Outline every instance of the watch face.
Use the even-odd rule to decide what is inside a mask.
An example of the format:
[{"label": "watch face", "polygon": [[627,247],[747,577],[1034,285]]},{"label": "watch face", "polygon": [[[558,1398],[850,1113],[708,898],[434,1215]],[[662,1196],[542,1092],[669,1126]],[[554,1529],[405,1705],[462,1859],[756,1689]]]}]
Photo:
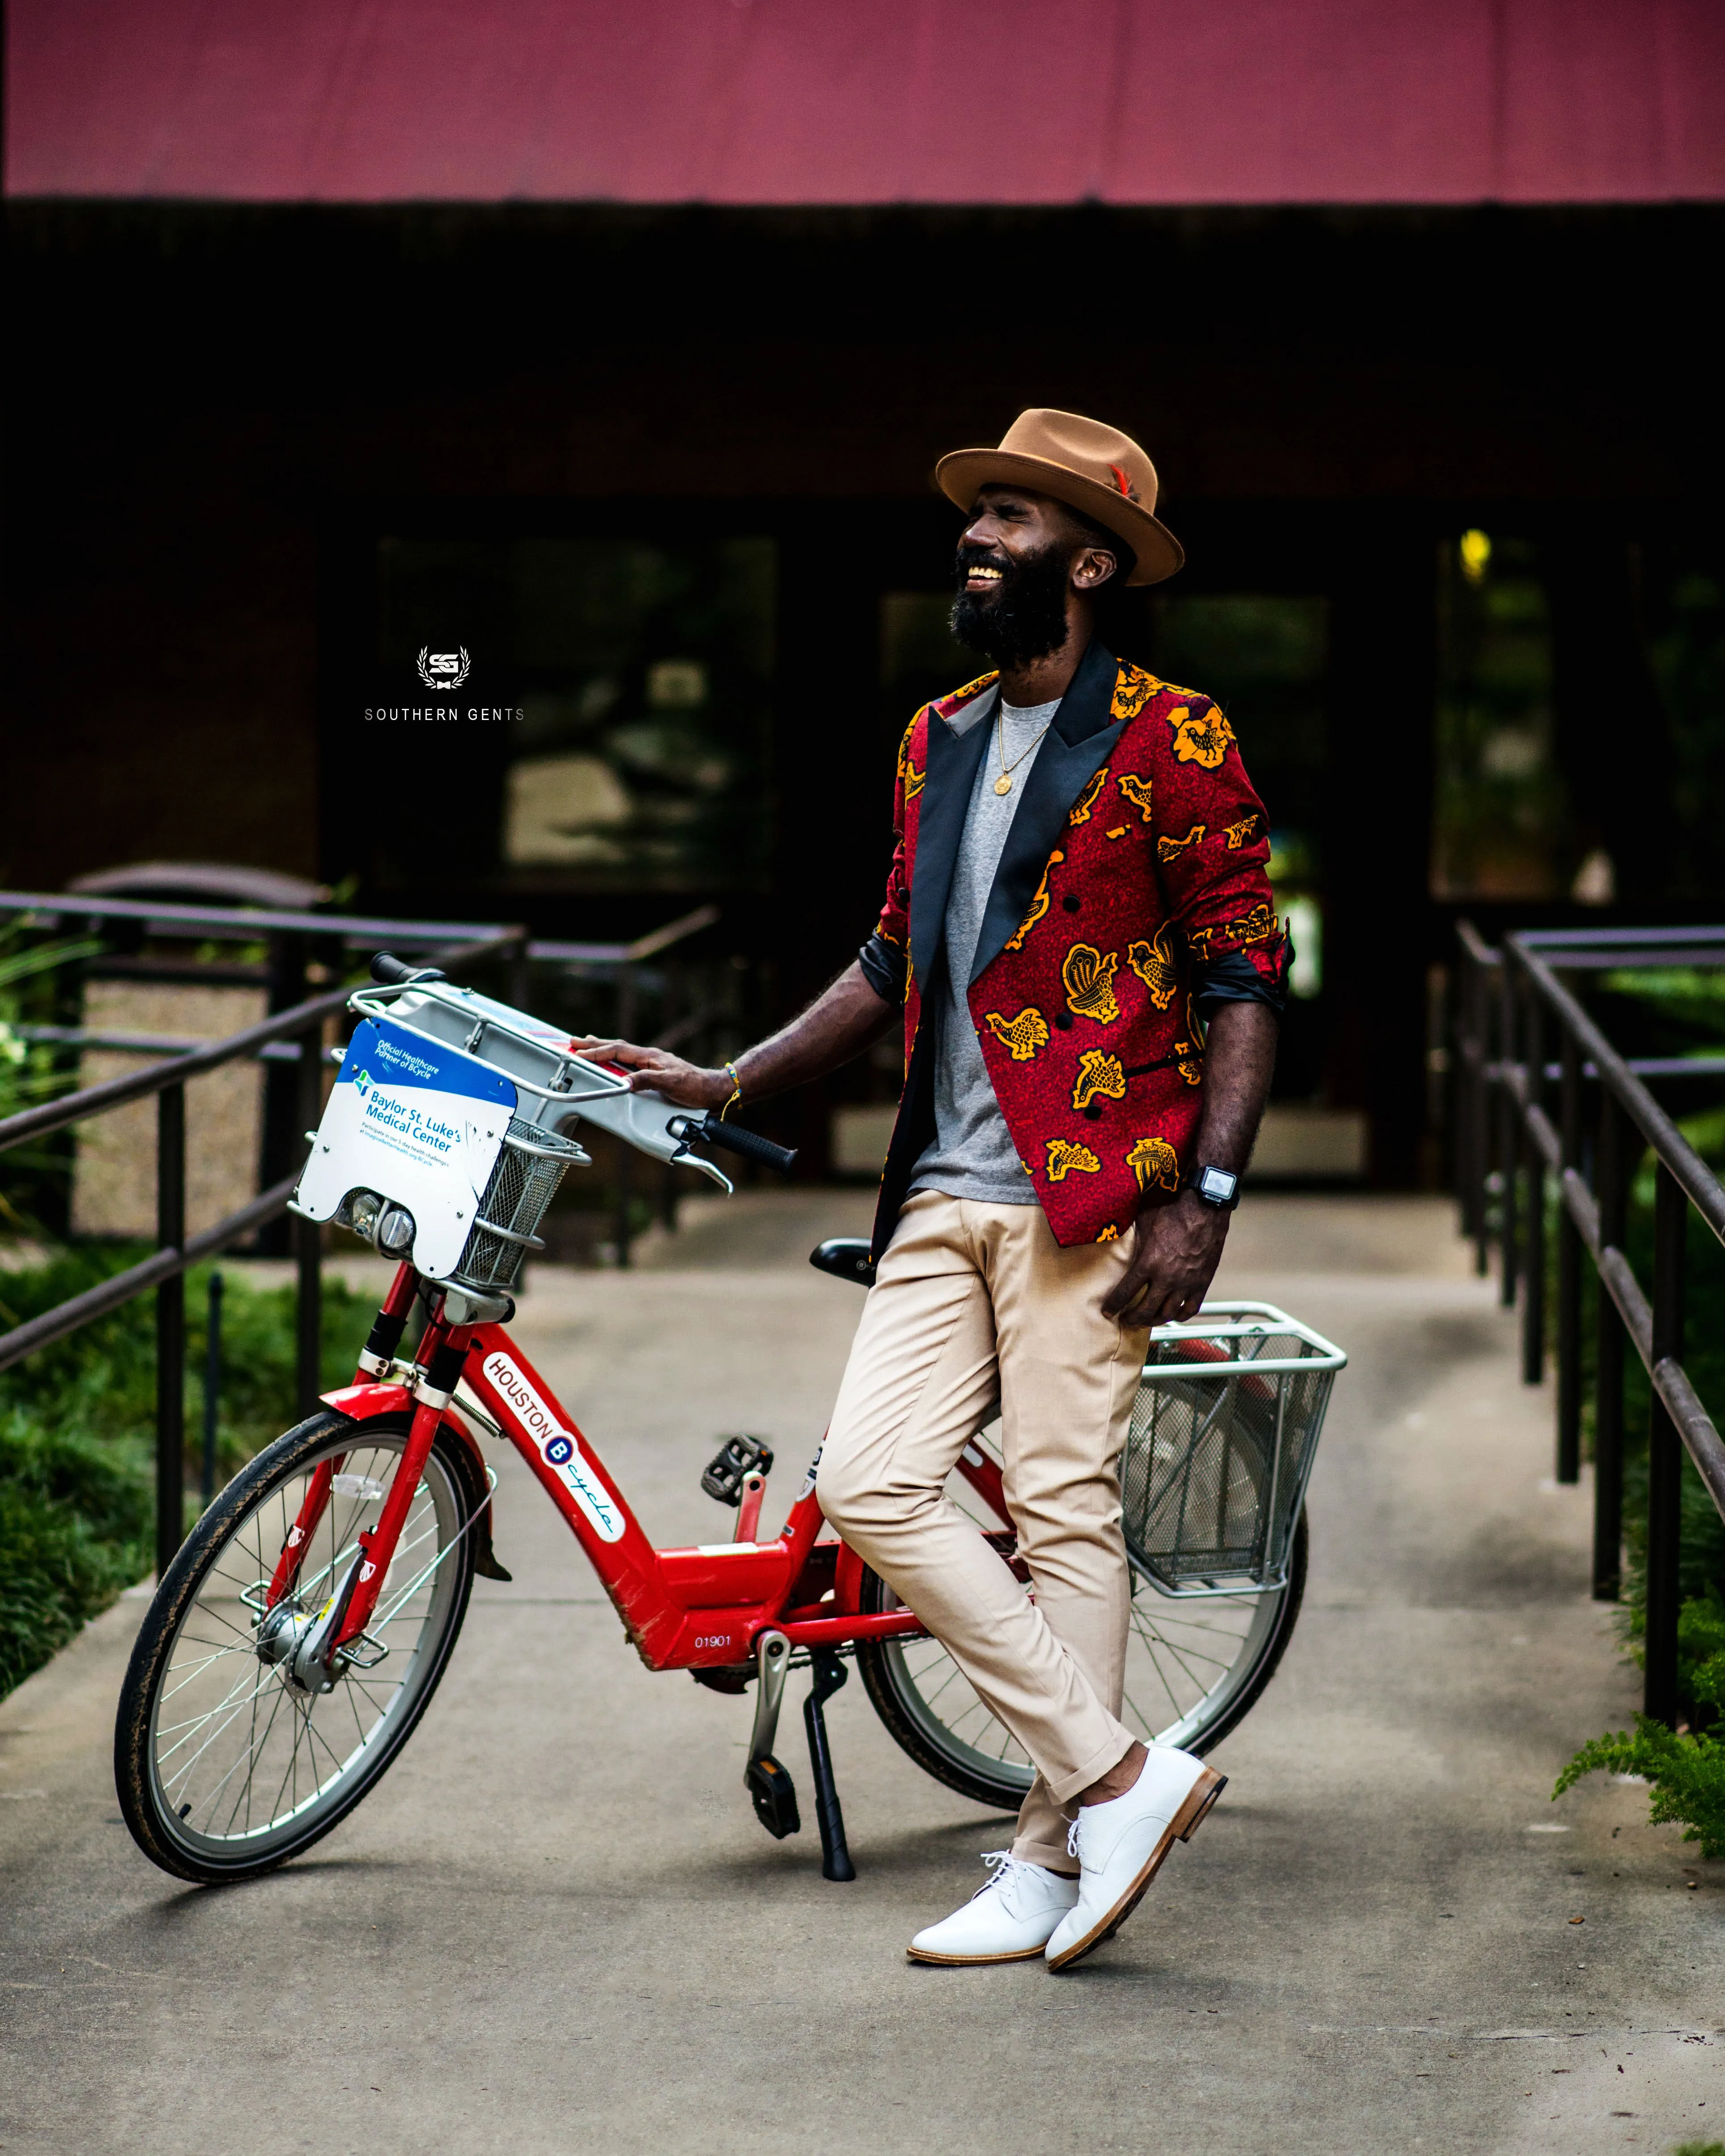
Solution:
[{"label": "watch face", "polygon": [[1233,1200],[1239,1180],[1234,1173],[1209,1166],[1202,1171],[1198,1180],[1199,1194],[1212,1204],[1224,1204]]}]

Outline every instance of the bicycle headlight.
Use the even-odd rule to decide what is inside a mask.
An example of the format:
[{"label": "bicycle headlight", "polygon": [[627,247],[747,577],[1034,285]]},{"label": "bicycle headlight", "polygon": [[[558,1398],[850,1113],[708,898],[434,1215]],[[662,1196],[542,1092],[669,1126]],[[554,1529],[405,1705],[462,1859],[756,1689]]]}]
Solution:
[{"label": "bicycle headlight", "polygon": [[397,1259],[404,1258],[412,1248],[416,1233],[416,1224],[411,1213],[399,1205],[391,1204],[382,1213],[377,1224],[376,1245],[382,1253]]},{"label": "bicycle headlight", "polygon": [[346,1222],[353,1233],[368,1241],[375,1242],[379,1219],[384,1209],[385,1201],[377,1194],[364,1189],[352,1194],[345,1206]]}]

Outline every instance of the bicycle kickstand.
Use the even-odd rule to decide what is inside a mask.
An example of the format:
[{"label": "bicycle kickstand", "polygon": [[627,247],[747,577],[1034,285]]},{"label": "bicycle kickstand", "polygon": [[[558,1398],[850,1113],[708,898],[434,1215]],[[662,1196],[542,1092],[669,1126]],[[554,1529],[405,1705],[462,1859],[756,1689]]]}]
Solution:
[{"label": "bicycle kickstand", "polygon": [[803,1707],[815,1789],[815,1805],[823,1851],[823,1877],[832,1881],[851,1881],[857,1875],[848,1851],[841,1810],[834,1774],[824,1712],[824,1702],[846,1684],[848,1672],[841,1659],[830,1650],[817,1650],[813,1657],[814,1685]]}]

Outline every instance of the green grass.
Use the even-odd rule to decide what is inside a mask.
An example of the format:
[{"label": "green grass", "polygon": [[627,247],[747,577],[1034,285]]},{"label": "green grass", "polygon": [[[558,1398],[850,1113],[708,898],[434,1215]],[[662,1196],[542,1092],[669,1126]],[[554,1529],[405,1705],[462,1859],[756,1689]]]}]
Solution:
[{"label": "green grass", "polygon": [[[18,1684],[130,1584],[148,1573],[153,1557],[155,1369],[153,1295],[146,1295],[0,1374],[0,1696]],[[222,1378],[218,1392],[218,1485],[294,1421],[294,1291],[251,1289],[232,1265],[224,1269]],[[141,1249],[71,1249],[32,1269],[0,1274],[0,1329],[7,1329],[80,1292],[145,1255]],[[326,1277],[324,1290],[321,1378],[326,1388],[348,1382],[376,1305]],[[189,1517],[195,1513],[200,1466],[208,1266],[187,1276],[187,1435]]]}]

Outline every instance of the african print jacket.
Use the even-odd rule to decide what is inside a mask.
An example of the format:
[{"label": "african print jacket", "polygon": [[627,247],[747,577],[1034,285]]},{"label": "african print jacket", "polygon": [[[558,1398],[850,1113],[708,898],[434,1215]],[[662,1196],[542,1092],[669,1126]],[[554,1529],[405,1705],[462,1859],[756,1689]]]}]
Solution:
[{"label": "african print jacket", "polygon": [[[1204,1047],[1194,994],[1194,973],[1225,957],[1236,976],[1247,963],[1271,1002],[1279,1002],[1287,952],[1271,908],[1266,822],[1224,713],[1209,698],[1158,680],[1091,644],[1029,771],[985,911],[967,998],[999,1104],[1037,1196],[1061,1245],[1111,1240],[1128,1228],[1143,1198],[1171,1199],[1188,1169],[1200,1113]],[[872,983],[904,996],[906,1078],[885,1169],[873,1248],[884,1252],[922,1152],[933,1136],[933,1025],[921,1025],[924,996],[943,960],[944,923],[957,852],[992,725],[955,732],[951,721],[997,681],[992,673],[918,711],[900,747],[895,803],[896,847],[880,920],[862,959]]]}]

